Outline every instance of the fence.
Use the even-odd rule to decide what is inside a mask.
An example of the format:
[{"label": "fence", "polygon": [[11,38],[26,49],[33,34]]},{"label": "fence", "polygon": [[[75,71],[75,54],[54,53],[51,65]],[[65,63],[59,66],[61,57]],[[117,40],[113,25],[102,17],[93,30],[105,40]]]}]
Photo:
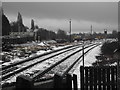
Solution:
[{"label": "fence", "polygon": [[[108,66],[98,67],[100,66],[92,67],[85,67],[81,66],[80,69],[80,76],[81,78],[80,83],[81,87],[80,85],[81,90],[111,90],[117,90],[117,67],[115,66]],[[63,90],[64,88],[68,90],[78,90],[77,81],[77,75],[73,74],[74,75],[67,74],[65,75],[55,74],[53,78],[53,79],[48,80],[46,81],[42,81],[36,82],[31,78],[27,76],[22,75],[18,76],[16,80],[15,87],[7,88],[2,89],[5,90],[23,90],[21,89],[30,90],[55,90],[60,89],[58,90]]]},{"label": "fence", "polygon": [[99,66],[95,67],[85,67],[81,66],[80,69],[81,84],[81,90],[85,90],[83,89],[88,90],[117,90],[117,67],[113,66],[109,66],[97,67]]},{"label": "fence", "polygon": [[37,89],[42,90],[44,90],[42,89],[47,90],[57,90],[57,89],[61,90],[65,88],[65,89],[72,90],[78,90],[77,85],[77,75],[73,74],[73,76],[69,74],[65,75],[67,76],[62,76],[58,74],[55,74],[53,80],[49,80],[44,82],[36,82],[36,83],[30,78],[26,76],[24,76],[22,75],[17,77],[16,85],[16,89],[14,90],[23,90],[21,89],[30,90],[39,90]]}]

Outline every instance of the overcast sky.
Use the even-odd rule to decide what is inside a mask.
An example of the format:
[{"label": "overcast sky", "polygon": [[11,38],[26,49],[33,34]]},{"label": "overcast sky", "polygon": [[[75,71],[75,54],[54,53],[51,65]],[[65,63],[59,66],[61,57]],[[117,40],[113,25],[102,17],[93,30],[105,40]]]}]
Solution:
[{"label": "overcast sky", "polygon": [[59,29],[62,29],[66,31],[67,32],[69,32],[69,19],[72,19],[72,30],[73,34],[75,32],[79,33],[80,32],[90,32],[90,28],[91,24],[93,27],[93,31],[98,32],[103,32],[105,28],[106,29],[110,32],[113,30],[117,30],[118,26],[118,3],[116,2],[3,2],[2,4],[4,11],[5,14],[8,18],[10,22],[15,21],[17,20],[17,16],[18,12],[20,12],[22,16],[24,25],[30,27],[31,19],[34,19],[35,22],[39,27],[44,28],[51,30],[56,31]]}]

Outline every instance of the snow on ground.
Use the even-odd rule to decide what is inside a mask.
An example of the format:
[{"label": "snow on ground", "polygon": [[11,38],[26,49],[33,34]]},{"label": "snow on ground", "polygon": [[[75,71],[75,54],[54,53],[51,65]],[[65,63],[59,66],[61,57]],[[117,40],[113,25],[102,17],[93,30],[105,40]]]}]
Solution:
[{"label": "snow on ground", "polygon": [[[9,65],[16,62],[22,61],[30,57],[32,57],[43,54],[49,52],[51,52],[53,50],[57,50],[67,47],[72,46],[70,45],[64,45],[66,46],[62,46],[56,47],[57,46],[52,46],[52,50],[46,50],[48,51],[42,50],[37,51],[37,53],[34,53],[32,54],[28,57],[24,57],[20,58],[16,56],[14,56],[14,59],[13,59],[8,62],[3,63],[2,65],[6,65],[4,66]],[[43,46],[47,45],[43,42],[39,43],[37,45]],[[25,45],[27,45],[26,43]],[[33,44],[34,44],[34,43],[33,42]]]},{"label": "snow on ground", "polygon": [[[57,62],[64,58],[72,53],[74,52],[72,51],[76,52],[78,49],[78,48],[74,50],[71,51],[73,52],[69,51],[64,53],[59,55],[60,56],[56,56],[52,58],[47,60],[48,61],[45,61],[42,63],[36,65],[18,74],[15,75],[17,76],[14,76],[2,82],[2,83],[9,82],[7,83],[15,82],[16,81],[16,77],[22,74],[25,75],[31,75],[29,74],[34,75],[35,73],[35,72],[39,71],[39,72],[44,70]],[[41,59],[40,58],[45,58],[51,56],[49,55],[45,56],[38,58],[40,59],[37,58],[36,60],[24,63],[25,64],[17,65],[17,67],[23,68],[21,67],[27,66],[40,60],[43,60]],[[57,52],[55,53],[59,53],[61,52]],[[79,50],[81,48],[80,46]],[[61,53],[63,51],[62,49]],[[52,55],[54,55],[53,53]]]},{"label": "snow on ground", "polygon": [[86,54],[85,59],[85,66],[91,66],[93,62],[95,62],[97,59],[94,57],[100,54],[100,47],[102,46],[99,46],[90,51],[90,53]]},{"label": "snow on ground", "polygon": [[39,43],[36,45],[45,46],[45,43],[43,42]]},{"label": "snow on ground", "polygon": [[[92,66],[92,63],[96,61],[96,60],[95,56],[99,55],[100,51],[100,48],[101,46],[102,45],[98,46],[93,49],[86,54],[84,59],[85,63],[84,61],[85,66]],[[84,65],[83,64],[83,62],[81,62],[75,70],[74,73],[75,74],[77,75],[78,84],[78,88],[80,88],[80,66]]]}]

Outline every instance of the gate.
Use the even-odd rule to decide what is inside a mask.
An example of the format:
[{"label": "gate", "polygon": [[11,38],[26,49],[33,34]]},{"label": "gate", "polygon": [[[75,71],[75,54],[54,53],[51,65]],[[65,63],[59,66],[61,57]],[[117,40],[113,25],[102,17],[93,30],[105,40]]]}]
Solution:
[{"label": "gate", "polygon": [[85,90],[83,89],[88,90],[117,90],[117,67],[115,66],[105,66],[99,67],[101,66],[91,67],[93,66],[89,67],[85,67],[81,66],[80,69],[81,84],[80,82],[81,86],[81,90]]}]

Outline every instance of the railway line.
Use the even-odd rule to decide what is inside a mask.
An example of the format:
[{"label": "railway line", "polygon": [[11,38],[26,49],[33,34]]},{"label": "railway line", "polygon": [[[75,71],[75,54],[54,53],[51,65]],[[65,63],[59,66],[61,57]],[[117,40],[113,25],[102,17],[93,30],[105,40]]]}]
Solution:
[{"label": "railway line", "polygon": [[[58,73],[62,75],[63,76],[69,72],[73,67],[80,59],[82,57],[81,50],[83,49],[80,49],[70,55],[63,58],[60,62],[61,63],[58,62],[53,65],[52,65],[48,68],[46,69],[42,72],[40,72],[32,76],[34,77],[31,77],[36,81],[40,81],[38,80],[42,77],[43,78],[42,81],[45,77],[46,80],[46,77],[51,78],[53,77],[55,73]],[[93,45],[92,46],[84,47],[86,48],[85,53],[85,54],[89,51],[99,45]]]},{"label": "railway line", "polygon": [[[27,63],[34,63],[34,62],[37,62],[40,59],[46,58],[47,60],[48,58],[52,58],[54,55],[58,55],[62,53],[66,52],[73,49],[80,45],[78,45],[76,46],[76,45],[75,46],[69,46],[69,47],[62,48],[62,49],[57,50],[33,57],[31,57],[21,61],[11,64],[7,66],[4,66],[2,67],[2,70],[1,72],[3,76],[5,74],[9,72],[14,71],[15,69],[18,69],[18,67],[25,66]],[[48,58],[45,57],[48,57]],[[42,60],[41,61],[42,62]],[[49,57],[48,56],[49,56]],[[50,57],[51,56],[51,57]]]},{"label": "railway line", "polygon": [[35,65],[43,62],[44,61],[45,61],[50,58],[57,56],[61,54],[75,49],[81,46],[81,44],[77,44],[79,45],[74,45],[70,46],[60,49],[50,52],[37,56],[29,58],[28,58],[25,60],[15,63],[12,64],[4,67],[2,67],[2,72],[1,70],[2,76],[3,77],[1,77],[4,82],[4,80],[7,81],[6,79],[10,79],[8,78],[10,77],[27,69]]},{"label": "railway line", "polygon": [[[66,71],[61,73],[63,73],[68,72],[74,65],[82,56],[81,54],[80,54],[82,50],[81,45],[81,44],[78,45],[68,47],[70,48],[66,48],[59,50],[57,50],[54,52],[39,56],[35,57],[34,58],[29,60],[28,58],[26,61],[24,61],[16,63],[13,65],[5,67],[3,67],[2,74],[2,79],[1,84],[5,84],[4,83],[9,81],[14,82],[15,82],[16,77],[22,74],[24,75],[28,75],[36,81],[39,80],[37,79],[42,77],[42,76],[47,74],[47,76],[50,76],[46,73],[53,72],[52,75],[56,72],[55,71],[61,72],[62,71]],[[91,44],[90,45],[86,45],[85,47],[86,51],[85,53],[99,44]],[[66,61],[70,61],[71,62],[67,67],[66,65],[66,70],[64,64],[69,62]],[[73,63],[73,58],[76,61],[74,62]],[[57,67],[62,67],[63,66],[64,68],[59,68]],[[78,57],[76,58],[75,59],[74,57]],[[71,59],[72,61],[69,60]]]}]

